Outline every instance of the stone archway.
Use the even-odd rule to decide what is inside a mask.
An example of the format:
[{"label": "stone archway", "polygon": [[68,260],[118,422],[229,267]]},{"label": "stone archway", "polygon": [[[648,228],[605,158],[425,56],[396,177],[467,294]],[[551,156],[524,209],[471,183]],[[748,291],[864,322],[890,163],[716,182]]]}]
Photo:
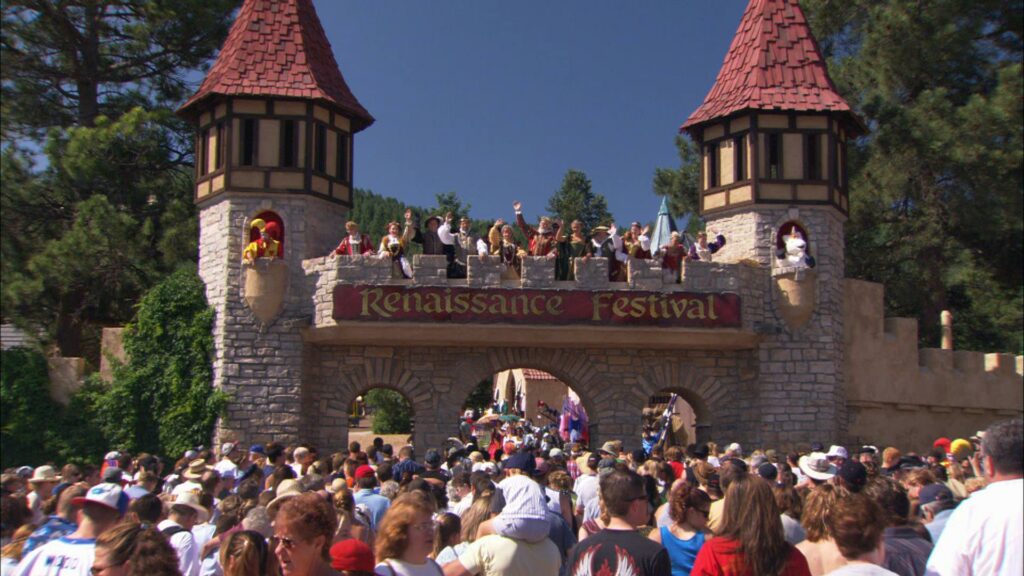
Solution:
[{"label": "stone archway", "polygon": [[727,389],[713,376],[704,374],[700,368],[684,362],[671,362],[653,367],[640,377],[642,388],[649,397],[659,394],[672,393],[676,394],[690,405],[696,417],[696,438],[689,442],[707,442],[712,440],[716,432],[715,425],[715,415],[723,413]]}]

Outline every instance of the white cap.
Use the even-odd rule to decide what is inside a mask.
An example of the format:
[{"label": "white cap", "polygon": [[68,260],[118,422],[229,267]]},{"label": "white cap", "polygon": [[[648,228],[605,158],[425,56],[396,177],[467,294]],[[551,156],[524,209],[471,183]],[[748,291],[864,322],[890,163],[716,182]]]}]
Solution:
[{"label": "white cap", "polygon": [[734,442],[728,445],[725,452],[734,452],[737,454],[742,455],[742,448],[740,444]]},{"label": "white cap", "polygon": [[843,458],[844,459],[848,459],[848,453],[845,447],[837,445],[832,445],[829,450],[826,456],[830,458],[835,457]]},{"label": "white cap", "polygon": [[73,498],[72,503],[77,506],[81,506],[87,503],[94,503],[117,511],[123,515],[127,510],[129,499],[120,486],[112,483],[101,483],[89,489],[85,496]]}]

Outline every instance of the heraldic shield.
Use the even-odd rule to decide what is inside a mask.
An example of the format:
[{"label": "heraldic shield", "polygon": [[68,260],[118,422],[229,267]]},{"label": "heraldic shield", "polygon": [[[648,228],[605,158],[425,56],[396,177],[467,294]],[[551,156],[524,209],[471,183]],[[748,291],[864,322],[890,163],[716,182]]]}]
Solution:
[{"label": "heraldic shield", "polygon": [[283,308],[288,280],[288,266],[285,260],[274,258],[257,258],[254,262],[245,265],[244,300],[256,318],[263,324],[269,324],[279,315]]},{"label": "heraldic shield", "polygon": [[817,273],[814,269],[785,267],[780,269],[773,270],[774,295],[778,312],[784,321],[790,329],[801,329],[809,322],[816,305],[816,287]]}]

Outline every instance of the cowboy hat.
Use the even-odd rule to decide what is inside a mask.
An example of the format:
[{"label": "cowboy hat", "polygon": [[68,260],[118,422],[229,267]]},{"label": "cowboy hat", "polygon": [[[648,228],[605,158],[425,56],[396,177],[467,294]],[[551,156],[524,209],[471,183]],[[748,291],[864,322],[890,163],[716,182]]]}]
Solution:
[{"label": "cowboy hat", "polygon": [[837,469],[835,465],[828,461],[827,456],[821,452],[815,452],[801,457],[798,463],[799,468],[804,474],[813,479],[823,481],[833,478],[837,473]]},{"label": "cowboy hat", "polygon": [[299,481],[294,479],[286,479],[281,481],[276,490],[276,496],[267,506],[268,511],[273,515],[279,506],[289,499],[299,495],[303,492]]}]

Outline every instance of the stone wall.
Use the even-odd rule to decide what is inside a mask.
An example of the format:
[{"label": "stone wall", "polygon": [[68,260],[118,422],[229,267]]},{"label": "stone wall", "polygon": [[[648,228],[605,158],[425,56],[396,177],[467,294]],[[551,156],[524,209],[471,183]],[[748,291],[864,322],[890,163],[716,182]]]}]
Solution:
[{"label": "stone wall", "polygon": [[[305,373],[310,397],[318,400],[305,412],[312,441],[325,452],[345,447],[348,429],[347,408],[356,397],[377,386],[396,390],[407,396],[415,411],[415,443],[419,446],[435,446],[456,433],[463,402],[480,381],[491,379],[495,373],[512,368],[535,368],[551,374],[577,391],[592,420],[592,443],[621,438],[629,448],[639,447],[642,410],[653,394],[666,391],[677,392],[694,407],[698,421],[708,438],[753,443],[757,433],[738,409],[736,399],[756,393],[756,355],[751,351],[729,352],[487,347],[451,348],[431,347],[426,341],[420,346],[310,346]],[[260,430],[246,441],[268,441],[272,432]]]},{"label": "stone wall", "polygon": [[[303,358],[306,352],[299,330],[311,323],[314,309],[310,306],[302,260],[330,252],[342,236],[346,208],[308,196],[295,195],[271,198],[227,192],[200,207],[200,255],[199,272],[206,285],[207,299],[215,311],[214,339],[216,355],[213,364],[214,386],[228,393],[231,398],[226,415],[218,425],[217,438],[247,438],[259,432],[287,443],[305,436],[303,412],[314,400],[303,394]],[[272,210],[281,216],[285,227],[284,260],[289,268],[282,312],[267,324],[259,323],[244,301],[245,275],[250,269],[241,262],[242,250],[248,242],[249,223],[255,215],[266,210]]]},{"label": "stone wall", "polygon": [[849,440],[855,444],[892,445],[924,451],[939,437],[967,437],[999,420],[1020,415],[1024,412],[1024,358],[1010,354],[987,354],[979,352],[918,348],[918,328],[916,318],[884,318],[884,287],[880,284],[846,278],[845,327],[847,396],[850,411]]}]

